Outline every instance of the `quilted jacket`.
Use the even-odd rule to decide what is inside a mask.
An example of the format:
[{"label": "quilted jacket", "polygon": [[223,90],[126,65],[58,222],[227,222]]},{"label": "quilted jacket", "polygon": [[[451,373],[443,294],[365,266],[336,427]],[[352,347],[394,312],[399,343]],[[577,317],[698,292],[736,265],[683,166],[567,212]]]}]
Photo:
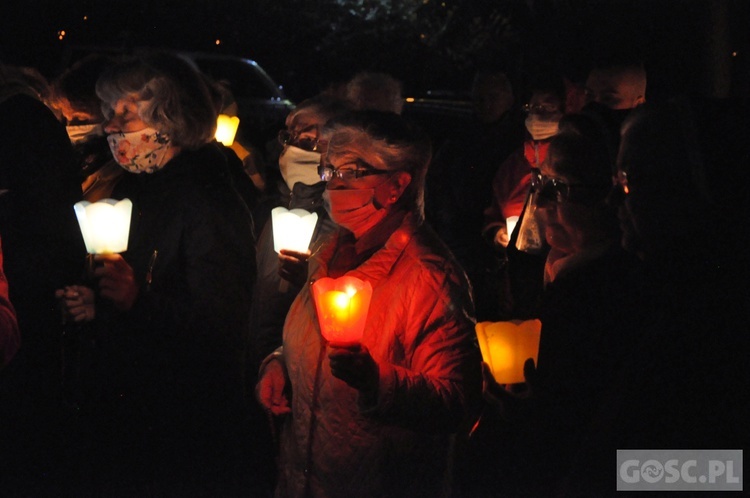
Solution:
[{"label": "quilted jacket", "polygon": [[[417,496],[437,497],[447,493],[448,460],[453,434],[465,419],[481,389],[480,356],[475,343],[473,309],[469,286],[463,272],[433,232],[408,215],[380,250],[348,274],[371,282],[373,291],[363,342],[379,365],[380,379],[377,404],[366,407],[356,390],[331,375],[325,344],[321,336],[309,284],[302,290],[293,304],[284,326],[282,355],[291,385],[292,416],[286,419],[281,434],[280,480],[276,496],[378,497]],[[336,233],[310,261],[310,281],[327,276],[327,263],[335,252],[337,241]]]}]

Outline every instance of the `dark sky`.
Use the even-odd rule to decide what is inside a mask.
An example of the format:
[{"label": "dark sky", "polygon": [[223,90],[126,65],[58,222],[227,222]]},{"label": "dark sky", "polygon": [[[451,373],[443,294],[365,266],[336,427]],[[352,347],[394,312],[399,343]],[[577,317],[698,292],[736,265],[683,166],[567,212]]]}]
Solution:
[{"label": "dark sky", "polygon": [[[222,38],[223,44],[219,49],[228,52],[237,52],[257,60],[278,80],[288,88],[291,82],[282,80],[298,78],[316,67],[324,68],[334,74],[336,54],[319,54],[303,44],[281,52],[273,51],[300,30],[300,26],[286,25],[284,19],[278,20],[273,34],[266,34],[249,13],[258,0],[131,0],[127,2],[104,0],[5,0],[0,8],[0,60],[12,64],[36,66],[48,77],[60,70],[65,47],[71,44],[98,45],[121,45],[126,39],[139,45],[216,51],[215,39]],[[530,3],[562,6],[571,14],[568,18],[535,19],[544,29],[526,38],[524,43],[534,43],[547,35],[554,45],[565,45],[572,59],[601,44],[624,45],[636,48],[644,58],[655,83],[654,89],[706,85],[705,80],[717,70],[717,54],[706,50],[717,44],[717,38],[727,38],[727,48],[721,53],[738,52],[728,63],[746,78],[750,45],[750,2],[743,0],[718,0],[728,6],[725,24],[712,33],[709,5],[712,0],[507,0],[522,6]],[[393,60],[393,73],[403,72],[409,66],[396,55],[387,60],[379,54],[384,61]],[[62,41],[58,39],[58,32],[64,29],[67,33]],[[373,54],[355,54],[364,61]],[[480,4],[490,0],[463,0]],[[434,76],[446,78],[437,69]]]}]

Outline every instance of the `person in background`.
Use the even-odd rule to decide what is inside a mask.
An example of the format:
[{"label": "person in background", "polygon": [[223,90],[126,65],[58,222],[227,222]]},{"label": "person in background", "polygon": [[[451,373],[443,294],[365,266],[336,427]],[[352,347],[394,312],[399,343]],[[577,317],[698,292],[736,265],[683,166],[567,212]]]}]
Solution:
[{"label": "person in background", "polygon": [[403,87],[401,82],[389,74],[384,73],[363,71],[355,75],[346,85],[346,97],[354,110],[376,110],[401,114],[404,106]]},{"label": "person in background", "polygon": [[465,275],[450,253],[423,221],[424,178],[431,154],[429,138],[395,114],[360,110],[329,122],[321,135],[327,146],[320,173],[328,181],[325,193],[331,218],[340,226],[310,258],[308,281],[349,275],[370,282],[373,290],[361,345],[330,344],[321,336],[310,286],[304,286],[290,309],[283,331],[283,346],[267,358],[262,365],[257,391],[260,402],[276,416],[286,415],[281,433],[280,478],[276,496],[445,497],[452,435],[471,414],[480,388],[479,353],[475,343],[472,304]]},{"label": "person in background", "polygon": [[[345,102],[331,97],[318,96],[302,101],[286,119],[287,127],[279,133],[279,139],[284,147],[278,162],[283,181],[278,182],[278,193],[273,207],[281,206],[289,210],[303,209],[319,216],[310,244],[311,252],[336,226],[330,219],[324,205],[323,194],[326,185],[318,173],[321,155],[320,133],[326,122],[344,113],[348,108]],[[258,274],[251,311],[251,325],[254,357],[251,362],[251,370],[256,371],[261,361],[281,345],[282,330],[288,310],[307,278],[307,262],[310,252],[302,253],[284,249],[278,254],[274,251],[273,228],[270,218],[265,224],[258,239],[258,252],[257,256]]]},{"label": "person in background", "polygon": [[127,171],[113,191],[114,199],[130,198],[133,207],[128,248],[123,254],[97,255],[93,281],[87,286],[73,285],[57,291],[68,321],[91,324],[95,350],[81,377],[86,380],[80,402],[81,426],[78,461],[86,478],[80,485],[95,495],[138,496],[241,496],[255,474],[248,460],[250,439],[243,385],[249,310],[255,274],[255,256],[250,213],[232,186],[224,152],[214,139],[217,112],[205,81],[188,63],[173,55],[156,53],[122,60],[100,76],[95,90],[105,106],[104,128],[115,160]]},{"label": "person in background", "polygon": [[55,289],[79,277],[83,267],[85,249],[72,207],[81,197],[81,188],[71,144],[64,127],[28,82],[26,76],[16,68],[0,64],[0,232],[2,236],[5,275],[9,286],[9,297],[14,306],[21,337],[21,346],[11,362],[0,373],[0,466],[0,480],[4,492],[11,495],[15,492],[40,496],[57,489],[66,473],[65,441],[69,430],[68,423],[74,414],[61,397],[60,315],[56,308]]},{"label": "person in background", "polygon": [[3,262],[2,249],[0,246],[0,370],[10,362],[20,347],[20,336],[14,307],[9,299],[8,288],[8,283],[3,268]]},{"label": "person in background", "polygon": [[485,395],[489,404],[500,409],[501,436],[488,465],[497,469],[493,488],[497,495],[522,496],[556,496],[571,469],[570,464],[577,456],[579,465],[591,466],[588,456],[578,454],[594,414],[611,391],[618,375],[644,330],[641,312],[648,309],[642,301],[643,291],[638,260],[622,249],[615,210],[606,204],[611,187],[611,156],[604,131],[598,122],[585,115],[571,115],[560,120],[560,132],[552,138],[547,157],[532,185],[539,191],[538,210],[550,249],[544,269],[544,288],[539,315],[542,325],[537,365],[527,361],[525,392],[499,386],[485,368]]},{"label": "person in background", "polygon": [[96,81],[103,71],[115,62],[109,57],[97,54],[92,54],[74,63],[52,82],[52,103],[61,115],[78,158],[84,199],[91,202],[110,197],[112,190],[124,171],[112,157],[102,125],[104,118],[102,111],[102,104],[95,90]]},{"label": "person in background", "polygon": [[636,61],[611,59],[613,60],[598,62],[590,71],[585,82],[585,94],[587,103],[596,102],[614,110],[623,110],[632,109],[646,102],[647,75],[642,63]]},{"label": "person in background", "polygon": [[567,491],[575,496],[584,484],[613,492],[616,483],[613,469],[615,449],[629,448],[700,449],[743,449],[750,440],[749,428],[744,422],[750,415],[748,354],[750,349],[747,332],[749,324],[748,259],[746,248],[749,237],[745,221],[749,200],[742,189],[726,188],[726,177],[743,186],[748,178],[747,162],[740,159],[750,157],[745,137],[750,130],[747,112],[732,101],[715,101],[693,97],[639,107],[624,121],[617,164],[617,178],[609,201],[619,210],[623,246],[642,261],[646,271],[646,296],[652,306],[639,312],[648,317],[647,331],[635,345],[606,403],[598,410],[581,453],[590,455],[595,465],[579,470],[569,478]]},{"label": "person in background", "polygon": [[485,223],[484,234],[498,248],[508,247],[510,233],[505,222],[511,216],[520,216],[531,184],[532,169],[538,170],[546,157],[550,139],[557,133],[558,124],[564,113],[564,88],[562,82],[551,81],[539,81],[530,85],[530,98],[523,108],[526,115],[525,125],[527,132],[523,146],[511,154],[496,171],[493,181],[493,200],[485,211]]},{"label": "person in background", "polygon": [[452,251],[467,273],[473,288],[478,320],[486,320],[496,316],[499,289],[497,285],[501,263],[494,250],[482,237],[485,210],[492,200],[492,180],[498,169],[513,151],[518,150],[523,144],[525,130],[521,110],[514,105],[514,94],[509,79],[503,72],[494,69],[478,71],[472,86],[472,96],[475,106],[475,120],[473,124],[455,132],[437,151],[427,179],[426,219]]},{"label": "person in background", "polygon": [[545,74],[529,84],[530,97],[524,107],[527,116],[525,123],[527,133],[523,146],[513,153],[498,169],[493,180],[493,200],[485,211],[484,237],[498,253],[498,257],[506,261],[503,278],[507,279],[506,291],[498,293],[497,314],[491,318],[531,318],[536,316],[542,289],[543,267],[548,246],[540,247],[538,251],[526,252],[517,249],[518,232],[513,239],[513,244],[509,245],[513,233],[509,233],[506,221],[509,217],[515,217],[517,227],[527,226],[523,223],[524,209],[533,202],[530,190],[532,174],[536,174],[546,158],[550,142],[558,130],[558,123],[563,116],[565,103],[565,88],[562,78]]}]

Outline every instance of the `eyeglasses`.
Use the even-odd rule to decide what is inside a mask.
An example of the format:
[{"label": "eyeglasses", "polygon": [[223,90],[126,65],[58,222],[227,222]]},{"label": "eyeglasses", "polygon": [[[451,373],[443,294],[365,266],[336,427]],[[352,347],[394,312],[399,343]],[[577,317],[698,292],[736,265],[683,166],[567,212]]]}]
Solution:
[{"label": "eyeglasses", "polygon": [[278,138],[279,143],[285,146],[288,145],[294,146],[307,151],[318,152],[320,144],[318,137],[303,138],[299,138],[299,135],[307,130],[302,130],[298,132],[293,132],[285,129],[278,132]]},{"label": "eyeglasses", "polygon": [[535,114],[545,116],[550,116],[556,114],[561,113],[560,107],[553,104],[525,104],[523,107],[524,112],[527,114]]},{"label": "eyeglasses", "polygon": [[329,163],[321,164],[318,168],[318,173],[322,181],[331,181],[334,177],[345,181],[349,181],[361,178],[366,176],[388,174],[394,172],[391,170],[383,170],[375,168],[363,161],[358,160],[353,162],[347,163],[335,168]]},{"label": "eyeglasses", "polygon": [[532,190],[538,192],[539,196],[545,199],[560,203],[567,201],[580,201],[584,199],[574,194],[577,189],[587,189],[589,190],[597,188],[597,186],[584,184],[579,184],[569,183],[562,180],[544,175],[537,170],[532,172],[531,185]]}]

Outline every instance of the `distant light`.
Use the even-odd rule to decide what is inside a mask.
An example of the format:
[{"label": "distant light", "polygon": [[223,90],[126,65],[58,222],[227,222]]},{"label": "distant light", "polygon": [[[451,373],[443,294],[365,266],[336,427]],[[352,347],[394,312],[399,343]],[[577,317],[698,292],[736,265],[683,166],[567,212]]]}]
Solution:
[{"label": "distant light", "polygon": [[61,30],[56,34],[58,34],[58,38],[59,40],[63,40],[65,38],[66,34],[65,30]]},{"label": "distant light", "polygon": [[735,57],[739,54],[738,53],[737,51],[733,51],[732,54],[733,57]]},{"label": "distant light", "polygon": [[88,16],[86,15],[83,16],[83,21],[88,21]]},{"label": "distant light", "polygon": [[415,102],[415,98],[411,97],[408,97],[404,100],[407,102],[411,103]]},{"label": "distant light", "polygon": [[422,33],[421,35],[420,33],[420,39],[424,39],[426,38],[426,34]]},{"label": "distant light", "polygon": [[217,46],[221,44],[221,40],[220,39],[216,39],[215,41],[215,45],[217,45]]}]

